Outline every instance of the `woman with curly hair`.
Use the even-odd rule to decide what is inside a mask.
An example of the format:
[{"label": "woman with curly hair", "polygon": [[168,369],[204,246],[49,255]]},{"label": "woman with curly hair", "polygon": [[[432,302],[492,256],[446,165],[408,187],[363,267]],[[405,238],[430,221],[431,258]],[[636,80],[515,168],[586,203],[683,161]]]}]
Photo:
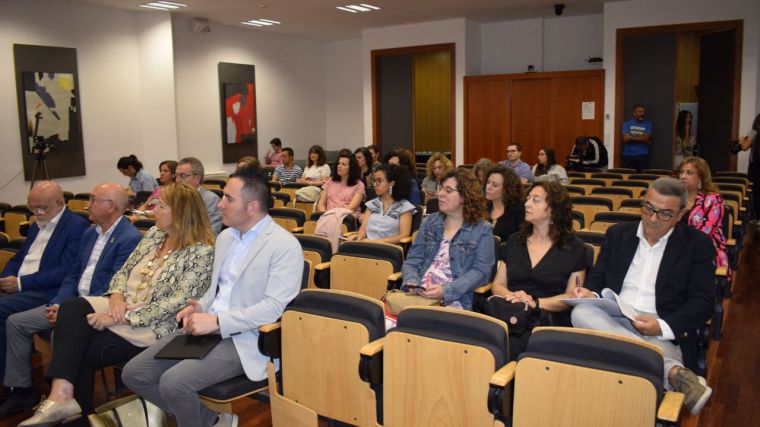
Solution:
[{"label": "woman with curly hair", "polygon": [[422,182],[421,187],[424,193],[424,201],[426,204],[428,200],[436,197],[443,175],[454,167],[452,163],[443,153],[437,153],[430,157],[426,165],[426,175]]},{"label": "woman with curly hair", "polygon": [[361,213],[360,208],[361,203],[365,195],[365,187],[361,179],[361,172],[357,162],[350,150],[341,150],[337,164],[331,176],[322,186],[323,190],[317,203],[317,211],[327,211],[336,208],[344,208],[354,212],[354,215],[358,217]]},{"label": "woman with curly hair", "polygon": [[402,267],[403,279],[402,289],[413,290],[424,297],[440,301],[442,305],[467,309],[472,309],[472,290],[488,282],[495,260],[492,226],[487,220],[487,214],[480,184],[471,171],[463,168],[457,168],[445,174],[438,192],[439,212],[430,215],[423,223]]},{"label": "woman with curly hair", "polygon": [[487,177],[487,173],[495,164],[490,159],[485,157],[480,159],[473,165],[472,170],[475,175],[480,181],[485,188]]},{"label": "woman with curly hair", "polygon": [[524,223],[525,211],[523,195],[523,187],[518,176],[510,169],[505,166],[497,164],[487,171],[486,176],[485,195],[490,218],[494,227],[493,231],[494,235],[499,237],[502,242],[506,242],[510,235],[518,231],[519,227]]},{"label": "woman with curly hair", "polygon": [[[500,297],[511,303],[525,303],[531,312],[529,324],[520,335],[510,334],[510,356],[514,361],[524,349],[533,327],[541,322],[540,310],[551,312],[563,312],[569,307],[560,300],[574,297],[575,286],[582,286],[588,264],[585,244],[574,234],[572,229],[571,202],[568,192],[561,184],[554,182],[536,182],[530,189],[525,204],[525,221],[520,231],[511,236],[501,248],[499,256],[499,266],[492,286],[493,298]],[[553,315],[554,325],[570,325],[567,311],[564,316]],[[488,314],[499,317],[499,313],[493,312],[498,305],[488,302],[486,309]]]}]

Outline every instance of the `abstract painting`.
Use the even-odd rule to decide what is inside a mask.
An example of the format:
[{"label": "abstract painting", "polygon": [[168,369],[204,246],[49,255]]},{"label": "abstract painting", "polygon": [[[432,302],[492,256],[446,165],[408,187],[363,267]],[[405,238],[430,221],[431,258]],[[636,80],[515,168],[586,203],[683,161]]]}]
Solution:
[{"label": "abstract painting", "polygon": [[226,143],[230,144],[249,143],[253,141],[256,132],[255,123],[255,96],[253,83],[224,83],[225,108],[226,128]]},{"label": "abstract painting", "polygon": [[65,73],[41,72],[23,72],[22,76],[26,110],[27,136],[30,152],[34,149],[33,135],[52,145],[69,142],[71,138],[71,130],[75,128],[77,109],[77,100],[73,74]]}]

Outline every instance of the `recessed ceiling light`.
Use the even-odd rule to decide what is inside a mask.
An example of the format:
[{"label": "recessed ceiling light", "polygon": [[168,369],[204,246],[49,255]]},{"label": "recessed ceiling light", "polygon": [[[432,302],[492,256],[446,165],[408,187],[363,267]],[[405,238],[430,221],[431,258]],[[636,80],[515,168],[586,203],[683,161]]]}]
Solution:
[{"label": "recessed ceiling light", "polygon": [[357,5],[353,4],[342,6],[335,7],[338,9],[343,11],[352,13],[363,12],[369,12],[379,10],[381,8],[376,6],[369,4],[362,3]]},{"label": "recessed ceiling light", "polygon": [[247,25],[255,26],[259,27],[264,26],[269,26],[281,24],[279,21],[274,21],[274,20],[259,18],[261,19],[254,19],[247,21],[243,21],[240,23]]},{"label": "recessed ceiling light", "polygon": [[160,1],[150,2],[138,5],[138,6],[151,9],[162,10],[166,11],[169,10],[178,9],[183,7],[187,7],[187,5],[180,3],[158,0]]}]

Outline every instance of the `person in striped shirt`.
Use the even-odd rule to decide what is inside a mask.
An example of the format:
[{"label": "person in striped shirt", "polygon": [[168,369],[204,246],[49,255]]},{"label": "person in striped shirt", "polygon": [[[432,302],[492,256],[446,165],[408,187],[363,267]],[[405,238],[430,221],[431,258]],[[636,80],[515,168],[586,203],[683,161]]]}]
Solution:
[{"label": "person in striped shirt", "polygon": [[300,166],[294,164],[294,153],[292,149],[288,147],[282,149],[282,158],[281,156],[282,163],[275,168],[272,178],[275,181],[285,183],[297,182],[295,181],[300,178],[303,172]]}]

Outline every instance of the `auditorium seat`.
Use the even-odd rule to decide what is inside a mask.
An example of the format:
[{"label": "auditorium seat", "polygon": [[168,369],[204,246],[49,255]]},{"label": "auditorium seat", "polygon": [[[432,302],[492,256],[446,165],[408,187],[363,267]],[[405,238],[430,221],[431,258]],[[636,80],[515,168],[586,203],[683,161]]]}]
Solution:
[{"label": "auditorium seat", "polygon": [[388,280],[398,273],[399,277],[403,261],[403,252],[400,246],[386,243],[362,241],[352,242],[342,243],[329,262],[315,266],[315,283],[318,288],[343,290],[362,294],[379,300],[384,294],[388,288]]}]

